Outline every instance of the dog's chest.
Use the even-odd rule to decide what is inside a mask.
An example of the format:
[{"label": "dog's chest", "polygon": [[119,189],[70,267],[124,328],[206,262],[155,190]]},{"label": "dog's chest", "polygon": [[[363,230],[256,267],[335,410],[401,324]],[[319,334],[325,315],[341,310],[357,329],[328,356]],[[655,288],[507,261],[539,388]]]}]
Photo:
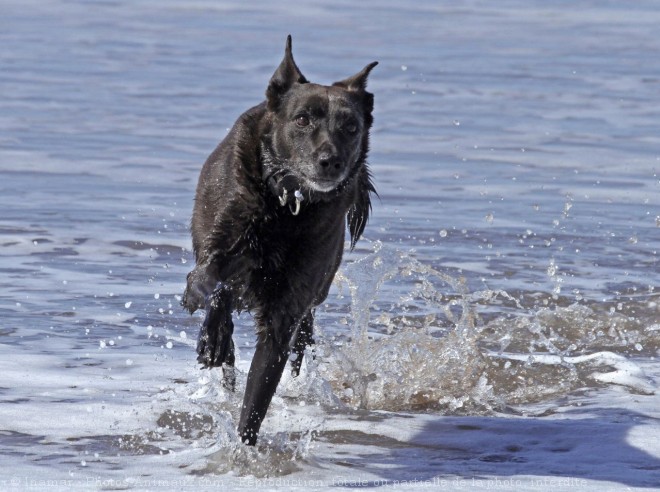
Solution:
[{"label": "dog's chest", "polygon": [[295,217],[286,206],[271,209],[258,220],[254,220],[246,230],[244,234],[245,247],[248,253],[254,260],[256,267],[261,270],[281,270],[299,263],[300,259],[311,255],[322,254],[325,249],[330,238],[343,235],[343,227],[338,227],[337,220],[331,220],[332,215],[321,207],[310,205],[301,210]]},{"label": "dog's chest", "polygon": [[306,241],[304,234],[306,228],[303,220],[294,220],[289,213],[279,212],[266,214],[261,220],[255,221],[246,233],[248,237],[248,245],[250,253],[255,259],[260,268],[273,268],[278,269],[284,266],[288,257]]}]

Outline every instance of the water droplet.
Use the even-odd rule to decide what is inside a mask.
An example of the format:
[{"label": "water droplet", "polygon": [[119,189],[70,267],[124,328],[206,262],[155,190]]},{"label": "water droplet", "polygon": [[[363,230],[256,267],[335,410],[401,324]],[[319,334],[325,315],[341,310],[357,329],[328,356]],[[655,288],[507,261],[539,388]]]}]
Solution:
[{"label": "water droplet", "polygon": [[131,301],[125,303],[125,308],[128,309],[131,307],[132,303]]},{"label": "water droplet", "polygon": [[493,213],[490,213],[486,214],[485,218],[488,223],[492,223],[494,219],[494,217]]},{"label": "water droplet", "polygon": [[131,359],[127,359],[126,361],[126,365],[129,366],[133,365],[133,360]]},{"label": "water droplet", "polygon": [[401,70],[403,71],[407,71],[408,68],[407,65],[401,65]]},{"label": "water droplet", "polygon": [[443,229],[439,231],[440,238],[441,237],[446,237],[448,233],[447,232],[445,229]]},{"label": "water droplet", "polygon": [[173,345],[174,344],[170,341],[169,340],[166,344],[166,348],[171,349],[172,349]]},{"label": "water droplet", "polygon": [[160,298],[160,294],[159,293],[155,293],[154,295],[154,299],[158,299]]},{"label": "water droplet", "polygon": [[460,126],[460,124],[461,124],[459,120],[453,120],[453,125],[456,126]]},{"label": "water droplet", "polygon": [[187,335],[185,331],[181,331],[180,334],[180,338],[185,339],[187,338]]}]

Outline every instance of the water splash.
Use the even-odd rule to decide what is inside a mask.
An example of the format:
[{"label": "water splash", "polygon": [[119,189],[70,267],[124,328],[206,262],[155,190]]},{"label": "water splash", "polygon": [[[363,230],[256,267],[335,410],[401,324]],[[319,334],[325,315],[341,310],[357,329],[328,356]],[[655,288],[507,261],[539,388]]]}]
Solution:
[{"label": "water splash", "polygon": [[[643,325],[644,315],[626,316],[624,302],[597,311],[581,303],[539,307],[530,293],[512,293],[501,290],[470,290],[464,278],[440,271],[405,253],[376,241],[367,255],[346,264],[336,278],[339,298],[350,291],[350,306],[345,336],[320,318],[316,346],[305,355],[300,377],[294,378],[286,371],[270,410],[258,447],[243,447],[235,431],[246,375],[239,371],[237,393],[226,392],[219,372],[210,371],[193,382],[173,388],[177,409],[163,412],[159,418],[159,434],[143,438],[157,450],[160,440],[188,442],[197,450],[186,459],[191,473],[262,477],[288,475],[308,466],[315,433],[323,433],[328,413],[372,410],[438,412],[445,414],[477,415],[505,412],[542,414],[552,412],[576,390],[614,385],[638,394],[652,394],[655,390],[637,364],[626,357],[626,351],[652,356],[660,347],[660,331],[656,324]],[[165,338],[193,347],[194,341],[181,334]],[[647,305],[655,314],[656,305],[653,291],[649,291]],[[551,281],[560,267],[552,259],[548,273]],[[160,398],[169,406],[172,395],[166,392]]]},{"label": "water splash", "polygon": [[[487,362],[479,349],[473,298],[469,293],[464,279],[453,277],[421,263],[409,255],[375,243],[374,252],[347,266],[338,278],[339,282],[347,284],[351,292],[352,336],[350,342],[337,346],[324,343],[321,347],[324,373],[338,396],[351,407],[392,410],[443,407],[453,410],[466,407],[492,409],[493,393],[483,373]],[[399,302],[381,307],[377,297],[385,282],[392,283],[400,291]],[[374,322],[371,316],[374,310],[381,312]]]},{"label": "water splash", "polygon": [[[622,385],[634,392],[654,392],[634,363],[625,358],[625,350],[653,353],[660,347],[657,331],[644,329],[637,320],[617,313],[598,313],[582,304],[546,307],[523,307],[518,297],[501,290],[469,291],[463,278],[449,275],[422,263],[410,255],[376,242],[371,253],[346,266],[337,279],[341,289],[345,284],[351,292],[351,337],[338,340],[321,340],[317,349],[319,357],[310,373],[323,379],[342,402],[354,408],[389,410],[439,410],[444,412],[477,414],[510,409],[512,405],[534,403],[570,393],[579,388],[610,384]],[[479,316],[481,312],[495,309],[495,315],[487,322]],[[555,280],[558,266],[553,259],[547,273]],[[512,307],[508,315],[500,307],[503,302]],[[609,355],[613,349],[624,353]]]}]

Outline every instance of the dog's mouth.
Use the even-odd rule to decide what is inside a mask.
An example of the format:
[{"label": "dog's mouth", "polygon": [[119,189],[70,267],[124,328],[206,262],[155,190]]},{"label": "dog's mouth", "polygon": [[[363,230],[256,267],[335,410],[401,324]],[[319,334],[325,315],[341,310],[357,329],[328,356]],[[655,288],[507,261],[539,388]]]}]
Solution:
[{"label": "dog's mouth", "polygon": [[342,186],[349,178],[350,170],[347,169],[335,178],[328,178],[316,176],[308,176],[307,174],[303,174],[306,187],[313,191],[323,193],[331,192]]},{"label": "dog's mouth", "polygon": [[335,189],[341,184],[342,180],[327,179],[321,178],[306,178],[306,184],[313,190],[319,192],[329,192]]}]

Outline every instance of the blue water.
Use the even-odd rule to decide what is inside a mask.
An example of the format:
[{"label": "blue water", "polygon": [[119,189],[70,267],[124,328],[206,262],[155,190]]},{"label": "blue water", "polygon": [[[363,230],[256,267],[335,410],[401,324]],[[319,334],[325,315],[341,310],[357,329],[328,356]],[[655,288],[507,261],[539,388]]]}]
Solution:
[{"label": "blue water", "polygon": [[[525,467],[513,458],[498,461],[475,441],[461,453],[433,447],[418,437],[387,432],[406,421],[444,443],[437,421],[478,427],[495,437],[508,418],[535,414],[546,431],[557,423],[543,420],[577,406],[592,408],[609,436],[617,417],[608,409],[614,400],[624,418],[659,433],[654,411],[660,324],[660,15],[655,2],[418,2],[414,5],[388,1],[334,3],[121,1],[0,2],[0,370],[0,455],[4,464],[0,482],[20,477],[15,488],[34,488],[27,478],[83,481],[55,486],[152,488],[145,477],[238,479],[253,476],[319,480],[318,488],[340,484],[362,470],[370,482],[455,477],[565,476],[642,487],[660,483],[657,447],[637,457],[638,468],[573,469],[583,454],[576,448],[546,470],[547,455],[531,453]],[[215,376],[196,369],[194,344],[200,320],[178,306],[192,258],[188,226],[200,166],[240,113],[260,101],[291,32],[295,57],[306,78],[322,84],[340,80],[378,59],[368,85],[377,99],[369,160],[379,194],[363,242],[347,257],[336,285],[318,315],[319,349],[300,381],[285,381],[265,424],[263,445],[255,452],[238,449],[232,432],[241,395],[225,395]],[[249,315],[238,319],[236,337],[243,380],[254,341]],[[397,472],[379,471],[398,462],[375,458],[403,447],[422,457]],[[615,437],[611,437],[611,462],[620,462]],[[617,373],[606,382],[593,371]]]}]

